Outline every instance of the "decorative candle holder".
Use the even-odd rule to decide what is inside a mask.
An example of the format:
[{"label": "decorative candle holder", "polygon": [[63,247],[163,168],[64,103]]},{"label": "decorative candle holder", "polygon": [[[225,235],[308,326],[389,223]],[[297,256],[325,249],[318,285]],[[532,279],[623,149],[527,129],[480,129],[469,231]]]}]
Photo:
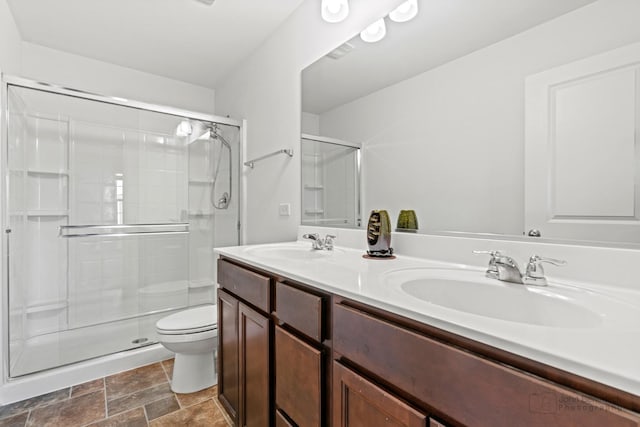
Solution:
[{"label": "decorative candle holder", "polygon": [[367,240],[368,246],[367,257],[376,258],[389,258],[393,257],[393,250],[390,245],[391,241],[391,229],[389,216],[386,210],[373,210],[370,215],[367,227]]}]

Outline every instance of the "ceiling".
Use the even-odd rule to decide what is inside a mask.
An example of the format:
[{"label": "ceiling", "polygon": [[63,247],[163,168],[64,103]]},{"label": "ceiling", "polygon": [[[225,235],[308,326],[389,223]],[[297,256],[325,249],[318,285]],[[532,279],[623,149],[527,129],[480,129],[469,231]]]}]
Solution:
[{"label": "ceiling", "polygon": [[7,0],[23,40],[55,49],[174,79],[212,88],[258,47],[304,0],[217,0],[210,6],[195,0]]},{"label": "ceiling", "polygon": [[392,22],[386,19],[387,35],[382,41],[375,43],[364,43],[357,35],[349,42],[354,48],[340,59],[322,58],[304,70],[302,78],[303,90],[302,108],[304,112],[320,114],[348,102],[483,48],[595,1],[590,0],[419,0],[420,10],[418,16],[411,21],[401,24]]}]

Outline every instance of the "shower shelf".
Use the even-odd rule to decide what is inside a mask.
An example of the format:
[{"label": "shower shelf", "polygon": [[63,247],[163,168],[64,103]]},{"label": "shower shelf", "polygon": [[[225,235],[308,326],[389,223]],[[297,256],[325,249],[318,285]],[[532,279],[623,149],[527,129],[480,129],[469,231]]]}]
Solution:
[{"label": "shower shelf", "polygon": [[189,179],[189,184],[196,185],[209,185],[213,184],[213,180],[211,178],[207,178],[203,177],[204,178],[197,178]]},{"label": "shower shelf", "polygon": [[36,304],[28,305],[25,310],[26,314],[33,314],[51,311],[54,311],[66,309],[68,305],[66,300],[60,301],[53,301]]},{"label": "shower shelf", "polygon": [[214,216],[214,212],[210,211],[189,211],[189,216],[192,217],[203,217]]},{"label": "shower shelf", "polygon": [[305,185],[304,188],[308,190],[324,190],[324,186],[320,185],[312,186],[314,185]]},{"label": "shower shelf", "polygon": [[215,286],[215,282],[210,280],[195,280],[189,282],[189,288],[193,289],[196,288],[200,288],[213,287]]},{"label": "shower shelf", "polygon": [[320,215],[324,214],[324,210],[320,209],[316,210],[311,210],[307,209],[306,211],[305,209],[305,214],[312,215]]},{"label": "shower shelf", "polygon": [[42,175],[63,176],[68,176],[70,171],[66,170],[54,170],[38,169],[30,168],[26,171],[30,175]]},{"label": "shower shelf", "polygon": [[70,214],[68,210],[30,210],[25,212],[28,217],[66,217]]}]

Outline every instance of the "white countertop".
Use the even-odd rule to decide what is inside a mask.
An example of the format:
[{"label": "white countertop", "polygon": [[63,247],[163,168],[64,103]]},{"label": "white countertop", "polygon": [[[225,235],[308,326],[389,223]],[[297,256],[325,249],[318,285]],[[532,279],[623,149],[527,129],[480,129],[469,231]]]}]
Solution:
[{"label": "white countertop", "polygon": [[[268,248],[311,248],[308,241],[273,244],[216,248],[216,253],[335,294],[359,301],[525,357],[532,359],[640,396],[640,292],[591,283],[582,285],[567,282],[551,281],[548,289],[571,289],[586,295],[586,306],[597,311],[603,320],[598,326],[572,327],[542,326],[497,319],[455,310],[424,301],[406,294],[388,280],[391,271],[418,268],[453,268],[477,272],[478,277],[483,277],[484,269],[471,266],[400,255],[395,259],[364,259],[362,250],[339,247],[334,251],[320,254],[314,259],[287,258],[269,255]],[[624,307],[625,316],[606,310],[617,306]],[[505,286],[524,286],[514,284]]]}]

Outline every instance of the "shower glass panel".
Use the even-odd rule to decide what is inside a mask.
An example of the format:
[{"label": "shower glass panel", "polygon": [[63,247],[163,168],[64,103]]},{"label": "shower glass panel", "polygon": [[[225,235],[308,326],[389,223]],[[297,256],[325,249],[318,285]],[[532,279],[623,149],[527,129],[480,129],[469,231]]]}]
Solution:
[{"label": "shower glass panel", "polygon": [[360,150],[355,144],[341,143],[326,138],[303,135],[301,141],[302,163],[301,171],[302,177],[302,225],[318,225],[340,227],[359,227],[361,222],[360,209]]},{"label": "shower glass panel", "polygon": [[[8,84],[6,94],[7,109],[6,170],[7,189],[5,224],[8,232],[9,360],[11,378],[157,342],[154,323],[161,317],[186,307],[215,302],[215,269],[213,246],[238,245],[239,201],[237,179],[239,168],[239,127],[138,108]],[[182,124],[190,132],[175,132]]]}]

